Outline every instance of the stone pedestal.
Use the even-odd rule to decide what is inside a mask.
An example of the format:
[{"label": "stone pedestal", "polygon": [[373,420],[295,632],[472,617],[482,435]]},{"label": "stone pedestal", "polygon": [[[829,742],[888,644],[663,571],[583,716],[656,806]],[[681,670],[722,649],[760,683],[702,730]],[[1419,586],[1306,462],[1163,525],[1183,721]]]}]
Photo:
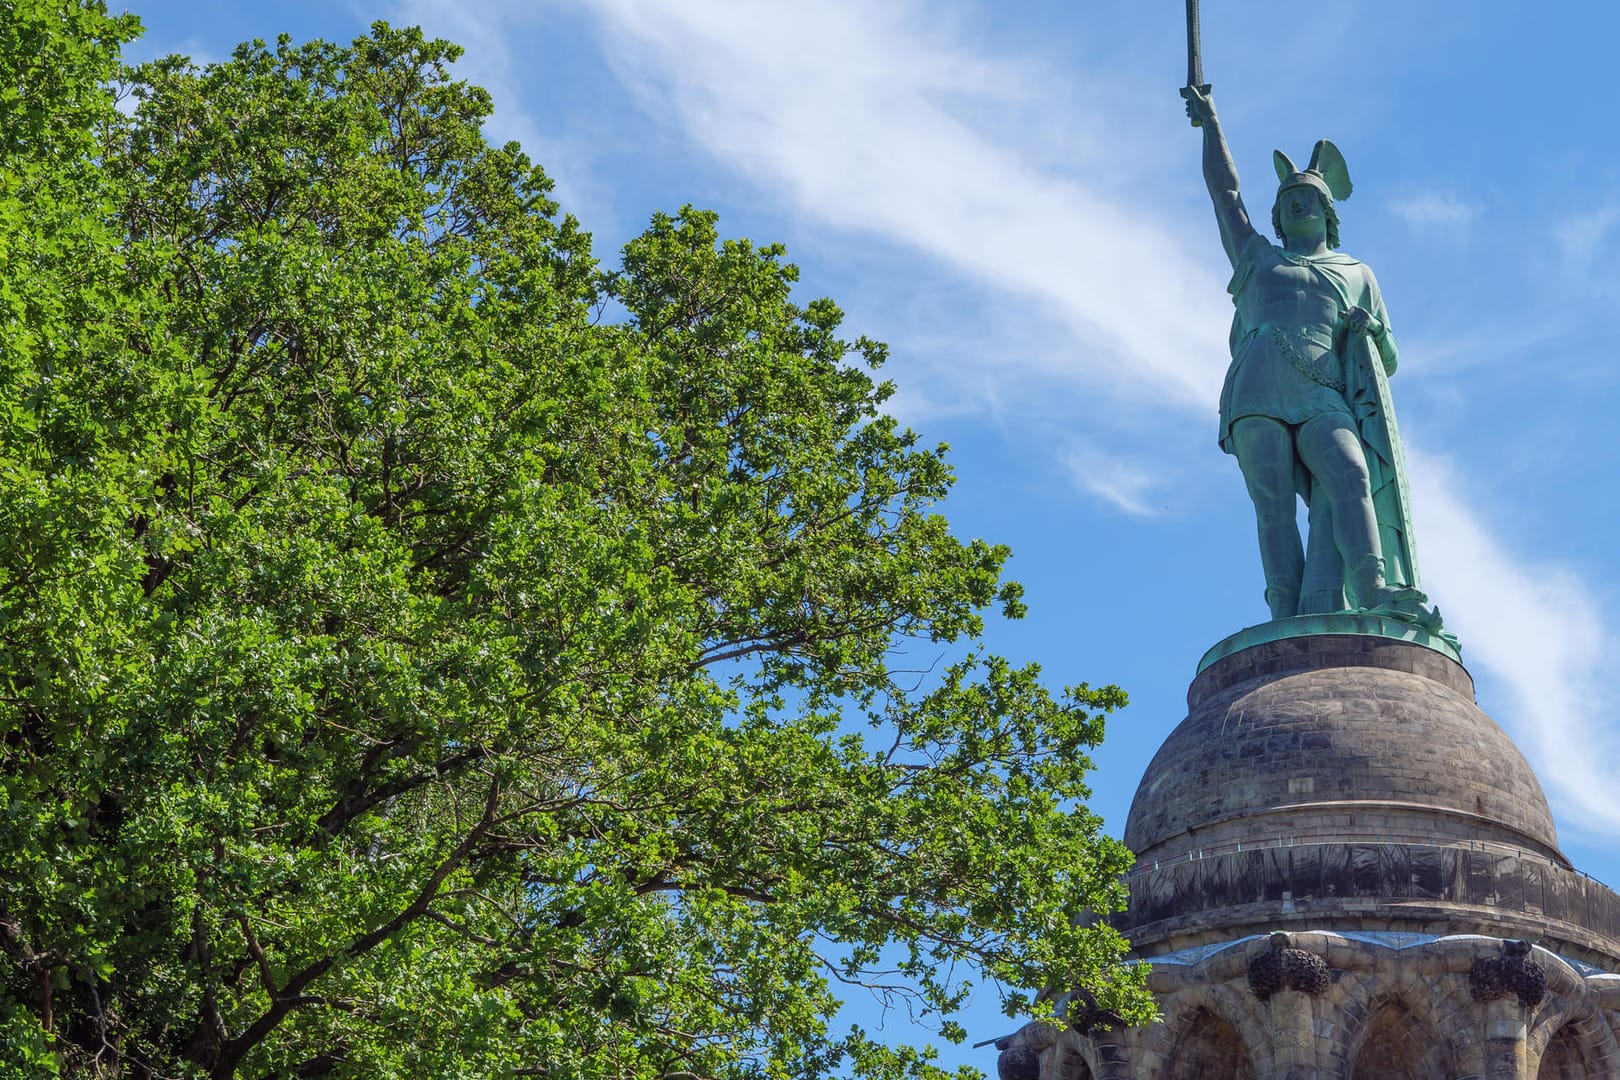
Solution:
[{"label": "stone pedestal", "polygon": [[1140,859],[1129,877],[1130,907],[1117,922],[1150,972],[1163,1020],[1149,1028],[1042,1036],[1041,1080],[1281,1080],[1314,1076],[1342,1080],[1571,1080],[1620,1073],[1620,895],[1578,873],[1560,853],[1547,803],[1532,771],[1506,734],[1474,703],[1472,681],[1448,646],[1365,633],[1273,633],[1215,648],[1189,689],[1187,717],[1166,740],[1141,780],[1124,837]]}]

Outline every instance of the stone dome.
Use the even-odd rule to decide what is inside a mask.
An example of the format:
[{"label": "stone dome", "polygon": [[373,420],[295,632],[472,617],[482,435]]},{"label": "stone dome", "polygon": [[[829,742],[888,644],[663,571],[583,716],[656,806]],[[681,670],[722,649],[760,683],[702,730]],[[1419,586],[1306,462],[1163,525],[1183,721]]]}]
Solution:
[{"label": "stone dome", "polygon": [[1409,838],[1525,849],[1564,865],[1546,799],[1532,770],[1506,733],[1474,703],[1472,680],[1460,664],[1430,648],[1376,636],[1325,634],[1260,643],[1219,659],[1198,675],[1188,691],[1189,715],[1163,743],[1140,782],[1123,837],[1142,862],[1316,840],[1400,842]]},{"label": "stone dome", "polygon": [[1124,878],[1128,903],[1107,920],[1126,937],[1160,1009],[1159,1022],[1134,1028],[1113,1026],[1080,994],[1058,999],[1068,1030],[1033,1022],[1003,1044],[1009,1066],[1029,1063],[1012,1050],[1037,1051],[1040,1075],[1121,1080],[1282,1078],[1602,1077],[1620,1080],[1620,894],[1576,871],[1560,853],[1541,786],[1507,735],[1473,703],[1473,687],[1451,640],[1373,613],[1353,612],[1286,619],[1241,631],[1211,648],[1189,692],[1189,716],[1170,734],[1140,782],[1124,836],[1139,858]]}]

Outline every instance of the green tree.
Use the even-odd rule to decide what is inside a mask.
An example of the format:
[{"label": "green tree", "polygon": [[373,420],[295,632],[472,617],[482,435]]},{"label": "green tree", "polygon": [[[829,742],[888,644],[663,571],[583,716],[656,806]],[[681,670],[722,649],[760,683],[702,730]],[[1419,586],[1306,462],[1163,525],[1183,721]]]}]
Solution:
[{"label": "green tree", "polygon": [[[1021,614],[1018,586],[1000,580],[1005,548],[957,539],[933,510],[952,482],[943,458],[882,414],[881,345],[842,338],[832,302],[795,303],[783,250],[720,238],[712,213],[660,214],[607,271],[524,154],[480,137],[489,96],[449,75],[455,47],[381,24],[350,46],[252,43],[205,69],[177,57],[118,74],[117,49],[137,28],[86,0],[0,0],[0,976],[0,1057],[18,1076],[669,1077],[931,1076],[928,1057],[831,1024],[838,986],[889,986],[947,1025],[972,972],[1008,986],[1012,1013],[1039,987],[1083,985],[1130,1019],[1150,1008],[1117,934],[1086,916],[1118,905],[1128,855],[1081,805],[1086,758],[1120,692],[1075,687],[1062,695],[976,644],[986,607]],[[953,658],[931,678],[903,669],[908,656]],[[113,109],[115,76],[136,107]]]}]

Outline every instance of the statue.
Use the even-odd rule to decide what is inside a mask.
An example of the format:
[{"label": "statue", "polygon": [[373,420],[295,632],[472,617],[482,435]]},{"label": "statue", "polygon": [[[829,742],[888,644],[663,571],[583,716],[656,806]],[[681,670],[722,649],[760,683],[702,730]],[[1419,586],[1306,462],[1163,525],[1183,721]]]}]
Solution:
[{"label": "statue", "polygon": [[[1396,345],[1375,276],[1366,265],[1335,250],[1339,243],[1336,203],[1353,190],[1344,159],[1332,142],[1318,142],[1304,171],[1279,151],[1274,158],[1280,185],[1270,216],[1280,247],[1255,230],[1239,192],[1238,178],[1209,89],[1193,63],[1194,80],[1181,91],[1189,118],[1203,130],[1203,169],[1225,249],[1234,271],[1229,287],[1236,309],[1230,336],[1231,360],[1220,399],[1219,444],[1237,460],[1255,508],[1266,599],[1272,619],[1358,609],[1399,617],[1438,633],[1441,621],[1419,590],[1402,450],[1386,379],[1397,367]],[[1302,544],[1296,519],[1297,497],[1308,507],[1308,541]]]}]

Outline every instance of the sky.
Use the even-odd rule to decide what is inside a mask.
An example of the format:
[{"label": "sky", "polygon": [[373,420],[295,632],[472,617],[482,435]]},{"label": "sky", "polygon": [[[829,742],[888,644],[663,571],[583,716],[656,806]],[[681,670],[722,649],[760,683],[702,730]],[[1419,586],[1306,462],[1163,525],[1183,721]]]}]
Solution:
[{"label": "sky", "polygon": [[[1012,545],[1010,575],[1026,585],[1030,616],[990,627],[989,644],[1014,660],[1039,662],[1053,685],[1119,683],[1132,697],[1095,756],[1094,807],[1118,836],[1142,769],[1185,711],[1186,686],[1209,645],[1266,617],[1251,509],[1236,466],[1215,444],[1216,400],[1227,363],[1228,269],[1199,169],[1200,142],[1176,92],[1186,77],[1183,5],[1165,0],[824,0],[796,4],[709,0],[156,0],[133,7],[148,29],[127,56],[221,59],[248,37],[351,40],[375,19],[414,24],[467,48],[457,72],[493,92],[492,141],[520,140],[608,258],[658,211],[693,204],[718,211],[723,233],[783,243],[801,271],[800,300],[829,295],[847,311],[846,330],[889,342],[894,413],[930,443],[948,442],[959,481],[944,510],[959,533]],[[1318,6],[1233,0],[1203,6],[1204,64],[1252,210],[1262,221],[1274,190],[1273,148],[1304,162],[1317,138],[1333,138],[1347,159],[1356,192],[1339,206],[1345,250],[1375,268],[1401,350],[1393,391],[1407,448],[1422,585],[1459,638],[1482,706],[1512,735],[1542,779],[1565,852],[1582,871],[1620,887],[1620,703],[1608,688],[1620,682],[1620,483],[1620,280],[1607,261],[1620,237],[1620,160],[1611,72],[1620,5],[1583,0],[1538,6],[1494,0],[1346,0]],[[987,990],[968,1019],[971,1043],[1012,1029]],[[994,1051],[962,1047],[941,1056],[994,1072]]]}]

